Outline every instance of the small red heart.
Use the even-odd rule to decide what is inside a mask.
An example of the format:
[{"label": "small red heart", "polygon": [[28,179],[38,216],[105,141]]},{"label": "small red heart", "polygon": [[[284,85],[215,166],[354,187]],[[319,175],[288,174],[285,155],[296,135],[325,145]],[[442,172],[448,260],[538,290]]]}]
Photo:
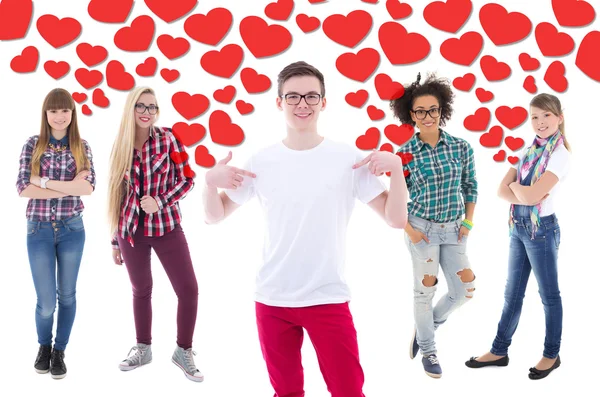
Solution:
[{"label": "small red heart", "polygon": [[278,1],[268,4],[265,8],[265,15],[270,18],[276,20],[283,21],[287,21],[294,7],[294,0],[276,0]]},{"label": "small red heart", "polygon": [[367,112],[369,117],[372,121],[376,121],[381,120],[385,117],[385,115],[384,111],[379,109],[373,105],[371,105],[367,107]]},{"label": "small red heart", "polygon": [[509,129],[512,130],[524,123],[528,116],[527,110],[522,107],[516,106],[518,107],[511,108],[507,106],[500,106],[495,110],[495,115],[499,122]]},{"label": "small red heart", "polygon": [[480,64],[481,68],[484,75],[488,81],[498,81],[503,80],[507,78],[511,75],[511,68],[507,64],[502,62],[498,62],[493,56],[488,55],[481,57]]},{"label": "small red heart", "polygon": [[114,37],[114,42],[117,47],[123,51],[136,52],[145,51],[149,49],[154,35],[155,27],[154,21],[150,16],[142,15],[134,19],[129,27],[124,27],[118,30]]},{"label": "small red heart", "polygon": [[502,149],[501,148],[493,157],[494,161],[498,162],[502,162],[505,161],[506,157],[506,151]]},{"label": "small red heart", "polygon": [[77,81],[86,89],[90,89],[100,84],[103,80],[103,75],[100,71],[94,70],[91,71],[84,68],[80,68],[75,71],[75,76]]},{"label": "small red heart", "polygon": [[192,11],[195,7],[197,3],[197,0],[179,0],[175,1],[169,0],[143,0],[151,11],[165,22],[170,23],[177,20]]},{"label": "small red heart", "polygon": [[600,82],[600,63],[597,59],[598,52],[598,48],[600,48],[600,31],[591,31],[584,37],[579,47],[576,59],[576,66],[586,75],[595,81]]},{"label": "small red heart", "polygon": [[552,8],[559,24],[564,27],[581,27],[586,26],[593,22],[595,18],[595,12],[593,7],[588,2],[580,0],[552,0]]},{"label": "small red heart", "polygon": [[380,137],[380,133],[379,129],[375,127],[371,127],[362,135],[357,138],[355,143],[357,148],[363,150],[372,150],[378,147]]},{"label": "small red heart", "polygon": [[121,23],[125,22],[130,13],[134,0],[90,0],[88,7],[88,13],[90,17],[99,22],[108,23]]},{"label": "small red heart", "polygon": [[[408,178],[409,174],[410,176],[410,171],[407,169],[403,171],[403,176],[404,174],[405,179]],[[392,173],[389,173],[390,175],[387,176],[391,176],[391,174]]]},{"label": "small red heart", "polygon": [[516,138],[511,136],[507,136],[504,141],[505,141],[506,146],[513,151],[515,151],[521,148],[524,144],[524,140],[520,138]]},{"label": "small red heart", "polygon": [[172,98],[172,103],[175,108],[175,110],[188,120],[193,119],[201,115],[208,110],[210,102],[207,97],[201,94],[190,95],[189,93],[180,91],[174,94]]},{"label": "small red heart", "polygon": [[211,155],[209,153],[208,149],[202,145],[198,145],[195,150],[195,161],[197,165],[207,168],[213,167],[216,163],[215,158]]},{"label": "small red heart", "polygon": [[155,75],[158,66],[156,58],[152,57],[148,57],[143,63],[139,64],[136,68],[136,72],[139,76],[144,77],[150,77]]},{"label": "small red heart", "polygon": [[213,98],[217,101],[226,104],[232,103],[231,102],[236,94],[236,90],[234,86],[230,85],[229,85],[225,87],[226,88],[216,90],[213,94]]},{"label": "small red heart", "polygon": [[202,57],[200,62],[203,69],[207,72],[218,77],[231,78],[238,69],[241,64],[244,57],[243,49],[238,44],[230,44],[225,46],[219,51],[215,50],[206,52]]},{"label": "small red heart", "polygon": [[408,165],[413,160],[413,156],[412,153],[406,152],[397,152],[396,154],[401,158],[403,166],[404,165]]},{"label": "small red heart", "polygon": [[296,22],[299,27],[304,33],[308,33],[317,30],[321,24],[319,19],[315,17],[310,17],[305,14],[298,14],[296,17]]},{"label": "small red heart", "polygon": [[513,12],[509,13],[503,6],[494,3],[490,3],[484,5],[480,10],[479,17],[482,27],[487,35],[496,46],[511,44],[526,38],[530,33],[532,29],[532,24],[528,17],[521,13],[517,12]]},{"label": "small red heart", "polygon": [[268,25],[266,21],[259,17],[255,16],[248,16],[241,21],[239,28],[242,39],[251,53],[257,58],[261,58],[273,56],[282,53],[288,49],[292,42],[292,37],[290,33],[285,27],[278,25]]},{"label": "small red heart", "polygon": [[176,80],[180,77],[180,75],[179,71],[175,69],[170,69],[165,68],[161,69],[160,74],[164,80],[168,83],[171,83]]},{"label": "small red heart", "polygon": [[89,116],[92,115],[92,111],[91,110],[87,104],[83,104],[81,110],[83,115]]},{"label": "small red heart", "polygon": [[401,146],[405,143],[410,139],[411,139],[414,133],[414,127],[408,124],[396,125],[392,124],[385,127],[384,132],[385,136],[396,145]]},{"label": "small red heart", "polygon": [[105,108],[109,106],[110,102],[108,98],[105,95],[102,89],[98,88],[94,90],[92,97],[93,104],[101,108]]},{"label": "small red heart", "polygon": [[494,95],[493,93],[482,88],[477,88],[476,91],[476,95],[480,102],[483,103],[488,102],[494,99]]},{"label": "small red heart", "polygon": [[375,87],[379,96],[383,100],[394,100],[399,98],[404,95],[404,87],[399,83],[392,80],[391,77],[383,73],[381,73],[375,76]]},{"label": "small red heart", "polygon": [[107,85],[111,88],[118,90],[127,91],[131,89],[135,86],[135,81],[132,75],[126,72],[124,67],[119,61],[113,60],[108,63],[106,70],[106,77]]},{"label": "small red heart", "polygon": [[379,30],[379,38],[380,44],[384,53],[392,65],[404,65],[418,62],[426,58],[430,52],[431,47],[427,39],[423,36],[417,33],[408,33],[406,29],[400,24],[396,22],[387,22],[382,24]]},{"label": "small red heart", "polygon": [[40,34],[49,44],[58,49],[72,42],[77,39],[81,32],[81,24],[76,20],[72,18],[64,18],[60,19],[53,15],[46,14],[38,18],[37,23],[37,28]]},{"label": "small red heart", "polygon": [[575,44],[571,36],[566,33],[559,33],[557,29],[550,23],[543,22],[538,24],[535,30],[535,35],[538,46],[543,55],[548,57],[561,56],[567,55],[573,51]]},{"label": "small red heart", "polygon": [[308,3],[315,4],[322,3],[328,1],[326,0],[307,0],[310,2]]},{"label": "small red heart", "polygon": [[484,131],[486,130],[491,118],[491,111],[487,108],[484,107],[480,108],[472,115],[467,116],[464,121],[464,126],[467,130],[472,131]]},{"label": "small red heart", "polygon": [[526,77],[526,78],[523,85],[524,89],[531,94],[534,94],[538,91],[537,86],[535,82],[535,78],[530,75]]},{"label": "small red heart", "polygon": [[531,57],[529,54],[525,53],[521,53],[519,56],[519,62],[521,66],[524,71],[532,71],[537,70],[540,66],[540,62],[536,59]]},{"label": "small red heart", "polygon": [[14,57],[11,61],[10,66],[13,71],[19,73],[28,73],[32,72],[36,70],[39,59],[39,52],[35,46],[29,46],[22,50],[21,54]]},{"label": "small red heart", "polygon": [[175,38],[167,34],[163,34],[158,37],[157,42],[159,49],[169,60],[173,60],[178,58],[184,55],[189,51],[190,47],[190,43],[186,39],[181,37]]},{"label": "small red heart", "polygon": [[244,68],[240,74],[241,80],[244,87],[249,94],[252,94],[264,92],[271,88],[271,82],[269,78],[265,75],[257,73],[254,69],[250,68]]},{"label": "small red heart", "polygon": [[423,15],[427,23],[436,28],[449,33],[456,33],[464,24],[470,16],[472,9],[472,4],[470,0],[447,0],[447,2],[437,1],[431,3],[425,7]]},{"label": "small red heart", "polygon": [[217,144],[229,146],[233,146],[241,144],[244,140],[244,131],[237,125],[232,123],[231,119],[227,113],[220,110],[216,110],[210,115],[209,122],[209,128],[212,141]]},{"label": "small red heart", "polygon": [[382,145],[381,146],[379,149],[381,151],[386,151],[392,153],[393,153],[393,145],[390,144],[390,143],[386,143]]},{"label": "small red heart", "polygon": [[402,3],[398,0],[386,0],[386,8],[391,17],[395,20],[402,19],[409,17],[412,13],[412,7],[408,4]]},{"label": "small red heart", "polygon": [[26,36],[30,24],[33,11],[33,2],[30,0],[4,0],[0,2],[0,40],[13,40],[20,39]]},{"label": "small red heart", "polygon": [[242,100],[238,100],[237,102],[236,100],[236,107],[238,111],[241,115],[245,115],[250,113],[254,111],[254,107],[253,105]]},{"label": "small red heart", "polygon": [[233,17],[230,11],[224,8],[216,8],[205,14],[194,14],[187,18],[184,24],[184,29],[190,38],[202,43],[214,46],[218,45],[226,35],[232,25]]},{"label": "small red heart", "polygon": [[205,127],[200,124],[195,123],[190,125],[184,122],[178,122],[172,126],[172,131],[178,141],[184,145],[188,147],[193,145],[201,141],[204,137],[206,133]]},{"label": "small red heart", "polygon": [[465,66],[469,66],[473,63],[480,53],[483,47],[483,38],[478,32],[467,32],[459,38],[451,38],[443,42],[440,48],[441,55],[447,60],[454,63]]},{"label": "small red heart", "polygon": [[352,53],[345,53],[339,56],[336,61],[336,67],[339,72],[346,77],[353,80],[364,82],[372,75],[379,65],[380,59],[380,55],[375,49],[369,48],[364,48],[356,54]]},{"label": "small red heart", "polygon": [[362,89],[355,92],[348,93],[345,97],[346,102],[350,105],[354,107],[360,108],[365,104],[368,99],[369,95],[367,91],[363,89]]},{"label": "small red heart", "polygon": [[468,73],[464,75],[465,76],[455,78],[453,81],[453,86],[457,89],[467,92],[471,90],[474,85],[476,80],[475,75],[471,73]]},{"label": "small red heart", "polygon": [[74,100],[74,101],[80,104],[87,100],[87,94],[83,93],[74,92],[73,94],[72,92],[72,96]]},{"label": "small red heart", "polygon": [[87,43],[81,43],[76,46],[76,51],[79,57],[88,67],[92,67],[101,63],[107,58],[108,54],[107,50],[101,46],[93,46]]},{"label": "small red heart", "polygon": [[501,145],[504,133],[502,128],[498,126],[493,126],[489,132],[485,133],[480,136],[480,144],[483,146],[488,148],[497,147]]},{"label": "small red heart", "polygon": [[565,76],[565,67],[563,63],[559,61],[554,61],[548,68],[544,77],[544,81],[554,90],[560,93],[565,92],[568,87],[568,81]]},{"label": "small red heart", "polygon": [[515,163],[516,165],[519,161],[519,158],[515,156],[509,156],[508,159],[509,162],[514,165]]},{"label": "small red heart", "polygon": [[195,173],[191,168],[188,163],[188,165],[184,166],[184,176],[187,178],[191,179],[195,178],[196,174]]},{"label": "small red heart", "polygon": [[170,157],[172,161],[176,164],[180,164],[186,162],[189,158],[189,156],[187,152],[171,152]]},{"label": "small red heart", "polygon": [[323,31],[328,38],[337,43],[350,48],[356,47],[368,34],[373,24],[373,20],[370,14],[363,10],[356,10],[351,12],[346,16],[339,14],[333,14],[326,18],[323,23]]},{"label": "small red heart", "polygon": [[373,4],[377,4],[379,0],[361,0],[362,2],[367,3]]}]

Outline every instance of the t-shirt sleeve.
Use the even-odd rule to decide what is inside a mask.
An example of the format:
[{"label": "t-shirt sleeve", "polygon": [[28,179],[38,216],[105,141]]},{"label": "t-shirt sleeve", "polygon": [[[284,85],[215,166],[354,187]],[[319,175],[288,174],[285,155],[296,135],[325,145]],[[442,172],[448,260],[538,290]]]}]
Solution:
[{"label": "t-shirt sleeve", "polygon": [[551,172],[557,176],[560,181],[567,175],[570,167],[570,155],[569,151],[562,145],[554,151],[550,157],[547,165],[546,170]]},{"label": "t-shirt sleeve", "polygon": [[526,154],[527,150],[526,148],[522,148],[524,149],[520,149],[515,155],[519,160],[514,164],[511,163],[511,167],[514,169],[518,169],[519,164],[524,155]]},{"label": "t-shirt sleeve", "polygon": [[[367,204],[386,190],[385,186],[381,180],[370,172],[369,173],[368,165],[365,165],[353,171],[353,176],[354,196],[364,203]],[[356,163],[364,159],[368,154],[361,153],[357,152],[355,156],[355,163]]]},{"label": "t-shirt sleeve", "polygon": [[[228,189],[224,190],[227,196],[234,202],[239,205],[241,205],[245,203],[255,196],[255,191],[254,178],[247,176],[243,176],[243,181],[241,186],[236,189]],[[252,165],[252,158],[249,158],[243,166],[242,169],[249,171],[254,172]]]}]

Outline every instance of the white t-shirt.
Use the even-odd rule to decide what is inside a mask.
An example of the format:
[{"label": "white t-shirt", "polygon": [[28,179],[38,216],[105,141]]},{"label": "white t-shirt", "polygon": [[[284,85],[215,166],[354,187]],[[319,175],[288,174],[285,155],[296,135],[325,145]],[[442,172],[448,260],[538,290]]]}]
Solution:
[{"label": "white t-shirt", "polygon": [[[561,184],[565,179],[568,173],[570,166],[570,153],[563,144],[556,148],[550,157],[545,171],[550,171],[559,178],[558,183],[550,190],[548,198],[541,202],[541,207],[540,216],[547,216],[555,213],[555,208],[556,198],[560,189]],[[515,170],[520,165],[524,157],[527,152],[528,148],[524,148],[518,152],[519,163],[512,165]]]},{"label": "white t-shirt", "polygon": [[256,279],[257,286],[255,300],[266,305],[284,307],[301,307],[333,303],[343,303],[350,300],[350,292],[344,277],[346,229],[354,206],[355,197],[366,204],[385,191],[385,185],[369,171],[366,165],[354,171],[351,166],[367,156],[348,145],[325,139],[313,149],[299,151],[290,149],[281,142],[261,150],[249,159],[244,168],[258,175],[255,179],[245,177],[242,186],[235,190],[225,190],[231,200],[240,205],[257,195],[263,210],[267,228],[264,239],[263,262]]}]

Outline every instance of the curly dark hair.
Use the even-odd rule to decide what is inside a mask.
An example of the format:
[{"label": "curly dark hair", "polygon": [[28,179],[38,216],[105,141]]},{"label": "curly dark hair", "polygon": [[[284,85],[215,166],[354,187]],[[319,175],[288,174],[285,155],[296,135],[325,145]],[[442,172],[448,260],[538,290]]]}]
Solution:
[{"label": "curly dark hair", "polygon": [[424,83],[420,84],[420,74],[418,75],[417,80],[405,87],[404,95],[397,99],[391,101],[390,105],[395,117],[399,119],[401,123],[415,126],[415,122],[411,119],[411,113],[415,100],[420,97],[430,95],[436,97],[442,110],[440,118],[440,126],[444,126],[446,122],[450,119],[453,113],[453,109],[452,105],[454,100],[454,94],[449,80],[445,78],[439,78],[433,73],[429,73],[425,79]]}]

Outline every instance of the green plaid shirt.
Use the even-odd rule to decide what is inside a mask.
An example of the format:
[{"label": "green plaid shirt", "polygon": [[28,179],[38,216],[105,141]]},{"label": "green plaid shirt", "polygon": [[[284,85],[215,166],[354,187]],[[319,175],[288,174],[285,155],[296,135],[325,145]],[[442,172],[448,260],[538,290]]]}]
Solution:
[{"label": "green plaid shirt", "polygon": [[409,214],[437,223],[451,222],[460,218],[465,212],[465,202],[471,202],[475,203],[477,198],[477,183],[473,150],[469,143],[463,139],[452,136],[441,130],[440,139],[434,148],[420,140],[418,131],[405,145],[400,148],[399,152],[412,154],[413,159],[402,167],[410,173],[407,177],[406,181],[411,200],[408,204],[408,210]]}]

